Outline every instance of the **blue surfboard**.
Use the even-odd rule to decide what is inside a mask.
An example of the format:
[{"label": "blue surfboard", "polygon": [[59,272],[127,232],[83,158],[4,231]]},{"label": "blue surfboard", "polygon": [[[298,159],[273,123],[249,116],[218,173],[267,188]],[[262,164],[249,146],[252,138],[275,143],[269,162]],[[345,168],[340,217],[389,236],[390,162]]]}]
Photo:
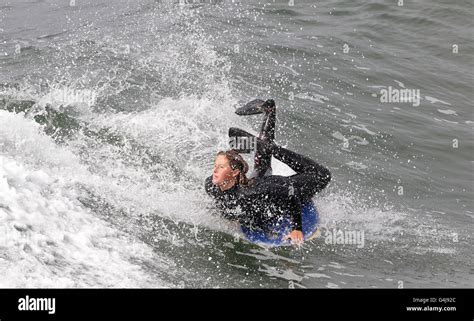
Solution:
[{"label": "blue surfboard", "polygon": [[[274,247],[283,246],[290,246],[292,241],[282,239],[292,231],[290,219],[289,217],[284,217],[273,225],[268,227],[268,232],[258,229],[252,229],[247,226],[242,225],[241,230],[247,240],[253,243],[261,245]],[[317,235],[319,224],[319,214],[313,202],[311,201],[302,204],[302,226],[304,238],[305,241],[313,238]]]}]

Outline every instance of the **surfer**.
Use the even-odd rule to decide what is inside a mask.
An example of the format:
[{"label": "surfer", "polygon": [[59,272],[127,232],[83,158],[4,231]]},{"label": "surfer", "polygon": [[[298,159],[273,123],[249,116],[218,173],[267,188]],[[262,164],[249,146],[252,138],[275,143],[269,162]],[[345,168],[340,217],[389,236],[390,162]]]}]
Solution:
[{"label": "surfer", "polygon": [[[213,175],[205,179],[205,189],[208,194],[213,197],[224,218],[235,221],[249,229],[271,234],[274,227],[285,218],[289,218],[290,227],[283,239],[288,240],[293,244],[301,244],[304,239],[302,224],[302,204],[311,200],[315,194],[325,188],[330,181],[331,177],[329,170],[309,158],[274,144],[276,109],[275,104],[273,100],[264,101],[257,99],[236,110],[237,115],[251,115],[264,113],[265,117],[259,137],[237,128],[229,128],[229,134],[233,143],[252,140],[256,141],[256,147],[254,159],[254,171],[249,179],[246,175],[249,168],[247,163],[239,153],[250,153],[248,146],[242,146],[226,151],[221,151],[217,153],[214,166]],[[272,175],[271,162],[272,156],[286,164],[297,173],[291,176]]]}]

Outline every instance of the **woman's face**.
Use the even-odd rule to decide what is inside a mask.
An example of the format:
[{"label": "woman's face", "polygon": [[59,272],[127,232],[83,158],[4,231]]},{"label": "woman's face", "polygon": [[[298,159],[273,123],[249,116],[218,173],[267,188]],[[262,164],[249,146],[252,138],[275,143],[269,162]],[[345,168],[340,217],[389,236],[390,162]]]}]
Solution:
[{"label": "woman's face", "polygon": [[212,181],[214,185],[220,186],[224,186],[229,184],[235,182],[235,178],[239,173],[238,169],[234,170],[231,168],[229,160],[223,155],[218,155],[216,158],[213,172]]}]

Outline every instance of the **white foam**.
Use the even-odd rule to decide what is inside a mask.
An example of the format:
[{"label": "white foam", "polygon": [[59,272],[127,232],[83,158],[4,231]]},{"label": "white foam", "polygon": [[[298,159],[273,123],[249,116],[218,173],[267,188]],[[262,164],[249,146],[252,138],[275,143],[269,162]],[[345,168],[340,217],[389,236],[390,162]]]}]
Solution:
[{"label": "white foam", "polygon": [[0,271],[2,275],[0,287],[133,287],[162,286],[166,284],[150,279],[140,266],[130,263],[137,256],[142,260],[151,258],[151,251],[140,242],[134,243],[123,235],[89,213],[71,196],[69,183],[63,179],[52,175],[43,170],[31,170],[9,158],[0,156],[0,220],[3,231],[0,246]]},{"label": "white foam", "polygon": [[361,124],[357,124],[358,126],[353,125],[352,127],[357,129],[365,131],[366,133],[373,136],[374,135],[376,135],[376,133],[368,129],[367,130],[367,125]]},{"label": "white foam", "polygon": [[324,103],[330,100],[325,96],[317,94],[301,93],[299,93],[294,96],[296,97],[305,100],[313,101],[316,102],[320,103]]},{"label": "white foam", "polygon": [[430,96],[425,96],[425,99],[429,101],[429,102],[433,104],[440,103],[445,105],[449,105],[450,106],[451,104],[447,102],[441,100]]},{"label": "white foam", "polygon": [[405,85],[401,82],[397,80],[393,80],[398,84],[399,87],[404,88],[405,88]]},{"label": "white foam", "polygon": [[338,285],[334,283],[328,282],[326,286],[326,288],[340,288],[339,285]]},{"label": "white foam", "polygon": [[[206,98],[185,97],[178,99],[167,98],[160,101],[153,107],[145,111],[134,113],[109,114],[96,117],[91,125],[98,128],[111,127],[122,136],[130,139],[161,157],[164,161],[152,164],[150,169],[143,168],[138,157],[136,165],[132,157],[129,164],[116,156],[125,150],[108,145],[96,146],[88,160],[104,181],[93,183],[94,190],[113,204],[122,208],[138,207],[141,213],[152,213],[177,221],[228,231],[228,225],[222,220],[209,214],[208,208],[212,206],[212,200],[203,194],[203,183],[205,178],[211,174],[214,158],[218,150],[228,148],[227,132],[229,127],[234,126],[245,127],[241,120],[231,112],[234,102],[217,102]],[[179,177],[167,165],[174,165],[183,176]],[[81,140],[76,148],[81,148]]]},{"label": "white foam", "polygon": [[[404,222],[407,214],[393,210],[389,208],[382,208],[375,206],[367,206],[363,200],[359,200],[355,195],[340,192],[332,192],[322,197],[320,196],[315,199],[315,203],[321,215],[321,227],[327,230],[332,230],[334,229],[350,231],[364,231],[364,236],[366,240],[376,241],[383,240],[390,240],[394,235],[398,235],[405,229],[400,226],[400,222]],[[351,190],[357,190],[357,186],[348,183]]]},{"label": "white foam", "polygon": [[460,122],[445,120],[447,119],[439,119],[435,117],[433,119],[439,122],[446,122],[454,124],[458,124]]},{"label": "white foam", "polygon": [[83,182],[98,180],[80,162],[73,153],[57,145],[41,131],[41,127],[32,120],[25,119],[23,115],[0,111],[0,225],[3,229],[0,245],[0,272],[3,276],[0,280],[0,287],[128,287],[167,286],[166,282],[151,278],[142,267],[132,262],[152,260],[164,268],[174,264],[158,257],[144,244],[134,240],[93,215],[78,202],[79,187]]},{"label": "white foam", "polygon": [[438,111],[439,112],[446,115],[454,115],[458,116],[457,115],[456,111],[449,109],[444,110],[442,109],[437,109]]},{"label": "white foam", "polygon": [[347,163],[346,164],[346,165],[354,169],[358,170],[362,170],[367,169],[367,166],[361,163],[356,162],[352,161]]}]

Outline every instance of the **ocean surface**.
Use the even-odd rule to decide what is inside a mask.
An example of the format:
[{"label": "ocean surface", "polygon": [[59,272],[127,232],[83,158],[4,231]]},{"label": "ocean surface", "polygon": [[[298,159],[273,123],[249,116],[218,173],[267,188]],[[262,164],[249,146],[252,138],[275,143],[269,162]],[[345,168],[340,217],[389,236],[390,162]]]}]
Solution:
[{"label": "ocean surface", "polygon": [[[269,288],[373,288],[474,287],[473,230],[474,209],[473,20],[474,9],[471,1],[301,1],[212,1],[0,0],[0,287],[174,287]],[[246,242],[234,227],[219,217],[203,187],[204,179],[211,174],[216,151],[228,148],[227,129],[231,126],[257,132],[262,117],[238,117],[233,110],[254,98],[273,98],[277,104],[277,143],[309,156],[329,168],[334,178],[329,186],[313,199],[321,215],[321,235],[299,248],[266,248]],[[290,174],[284,164],[274,162],[276,172]],[[360,237],[356,244],[344,236],[351,233]]]}]

